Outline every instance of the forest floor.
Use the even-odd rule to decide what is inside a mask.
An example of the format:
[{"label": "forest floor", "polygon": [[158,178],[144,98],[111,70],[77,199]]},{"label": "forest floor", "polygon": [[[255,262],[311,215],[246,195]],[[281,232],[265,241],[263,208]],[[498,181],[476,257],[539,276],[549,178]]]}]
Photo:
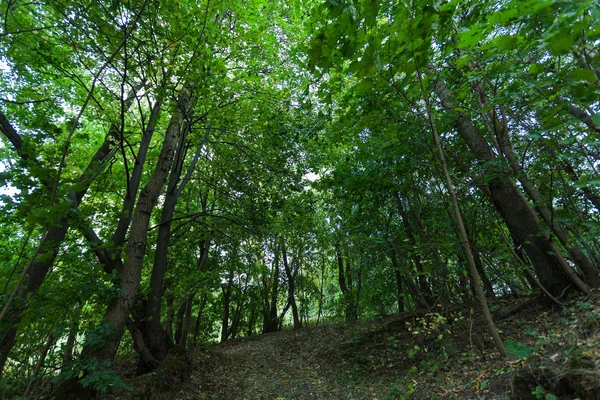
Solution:
[{"label": "forest floor", "polygon": [[551,310],[538,305],[532,298],[500,299],[491,303],[498,325],[510,356],[502,360],[495,350],[475,306],[453,311],[446,317],[435,312],[424,314],[404,313],[352,324],[324,325],[232,340],[220,344],[200,346],[193,356],[189,379],[185,383],[161,397],[183,399],[432,399],[448,398],[499,399],[600,399],[600,296],[595,294],[586,298],[573,299],[562,308]]}]

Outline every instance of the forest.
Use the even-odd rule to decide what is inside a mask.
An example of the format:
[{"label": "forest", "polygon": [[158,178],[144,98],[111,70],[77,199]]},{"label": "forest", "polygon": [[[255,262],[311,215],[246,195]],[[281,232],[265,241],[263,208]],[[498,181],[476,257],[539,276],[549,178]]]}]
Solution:
[{"label": "forest", "polygon": [[[100,398],[116,390],[132,390],[124,376],[149,376],[175,360],[201,357],[209,347],[282,331],[295,332],[311,347],[310,329],[357,326],[394,315],[413,318],[399,321],[428,332],[442,341],[433,320],[458,333],[464,316],[477,314],[482,354],[472,348],[469,357],[502,360],[524,350],[498,324],[524,304],[587,319],[577,324],[589,349],[581,357],[597,371],[582,391],[600,396],[600,301],[594,302],[600,282],[600,3],[594,0],[218,0],[1,0],[0,17],[0,398]],[[531,398],[558,399],[536,384]],[[389,398],[408,398],[413,392],[401,385]],[[423,357],[423,343],[409,348],[410,359]]]}]

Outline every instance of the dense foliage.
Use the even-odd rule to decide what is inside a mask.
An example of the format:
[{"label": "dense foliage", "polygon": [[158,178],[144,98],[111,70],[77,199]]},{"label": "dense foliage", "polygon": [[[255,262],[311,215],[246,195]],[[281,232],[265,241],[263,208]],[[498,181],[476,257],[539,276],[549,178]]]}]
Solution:
[{"label": "dense foliage", "polygon": [[[570,294],[600,287],[600,208],[598,164],[600,157],[600,5],[593,0],[411,1],[348,0],[319,2],[116,0],[16,2],[2,2],[0,30],[0,206],[2,210],[0,265],[0,394],[28,397],[51,381],[57,398],[68,393],[84,396],[123,384],[113,369],[114,361],[135,353],[139,375],[154,370],[165,361],[197,344],[335,320],[348,321],[416,309],[445,311],[478,298],[485,315],[487,298],[538,291],[544,302],[559,303]],[[487,323],[501,355],[505,350],[490,318]]]}]

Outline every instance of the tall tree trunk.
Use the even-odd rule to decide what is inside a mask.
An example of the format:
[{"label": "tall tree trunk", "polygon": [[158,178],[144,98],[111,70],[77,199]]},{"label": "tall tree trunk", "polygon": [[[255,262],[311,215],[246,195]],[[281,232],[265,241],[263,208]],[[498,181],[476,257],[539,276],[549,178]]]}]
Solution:
[{"label": "tall tree trunk", "polygon": [[[596,212],[600,213],[600,197],[591,189],[585,185],[581,189],[586,199],[592,203],[596,210]],[[562,165],[564,170],[572,181],[576,184],[580,182],[580,177],[576,172],[571,164],[567,160],[562,160]]]},{"label": "tall tree trunk", "polygon": [[395,269],[396,292],[397,302],[397,307],[398,313],[402,313],[404,310],[404,302],[402,282],[402,277],[400,271]]},{"label": "tall tree trunk", "polygon": [[[490,118],[493,123],[493,132],[495,133],[502,152],[520,183],[533,202],[535,208],[544,221],[567,251],[573,261],[583,273],[587,285],[594,288],[600,287],[600,279],[597,268],[585,255],[579,247],[574,246],[564,225],[551,209],[546,205],[547,203],[543,196],[529,179],[520,164],[513,150],[508,133],[508,125],[505,117],[501,122],[496,113],[492,112]],[[483,97],[483,103],[489,103],[484,93],[480,91],[480,96]]]},{"label": "tall tree trunk", "polygon": [[184,299],[180,305],[176,314],[176,327],[174,336],[175,338],[175,342],[176,346],[181,344],[181,339],[186,309],[187,299],[188,298]]},{"label": "tall tree trunk", "polygon": [[250,314],[248,322],[248,326],[247,335],[248,337],[253,335],[254,333],[254,327],[256,323],[256,304],[255,302],[251,300],[250,303]]},{"label": "tall tree trunk", "polygon": [[170,293],[166,298],[167,315],[165,321],[165,330],[168,337],[171,342],[174,342],[173,327],[173,323],[175,315],[174,302],[174,294]]},{"label": "tall tree trunk", "polygon": [[[68,199],[72,207],[65,216],[61,217],[56,226],[49,228],[43,235],[37,250],[18,281],[0,313],[0,321],[7,319],[0,329],[0,378],[9,354],[16,341],[17,327],[20,322],[23,312],[27,310],[28,304],[27,299],[39,289],[48,273],[56,258],[60,247],[68,231],[71,217],[76,217],[75,213],[85,194],[96,177],[104,167],[112,156],[116,140],[115,136],[117,132],[113,126],[104,141],[93,157],[85,170],[78,179],[79,191],[75,192],[69,192]],[[5,135],[16,135],[14,146],[21,157],[27,159],[27,155],[22,152],[22,141],[17,133],[8,122],[5,116],[0,111],[0,128]]]},{"label": "tall tree trunk", "polygon": [[[431,289],[427,280],[422,263],[421,256],[418,251],[412,251],[411,254],[417,273],[417,283],[419,287],[419,290],[427,304],[432,304],[432,296]],[[402,223],[409,242],[414,248],[420,248],[419,243],[414,233],[409,220],[409,216],[401,200],[399,192],[395,192],[395,196],[396,202],[399,213],[402,219]]]},{"label": "tall tree trunk", "polygon": [[198,313],[196,319],[193,336],[193,343],[195,347],[198,343],[198,337],[199,335],[202,318],[203,313],[206,305],[207,297],[206,293],[205,292],[202,296],[200,304]]},{"label": "tall tree trunk", "polygon": [[222,321],[221,338],[221,342],[226,341],[229,337],[230,332],[229,329],[229,321],[230,307],[231,295],[233,283],[233,270],[230,269],[227,283],[221,284],[223,296],[223,312]]},{"label": "tall tree trunk", "polygon": [[318,314],[316,324],[317,325],[319,324],[323,310],[324,287],[325,262],[325,255],[323,251],[322,255],[321,270],[321,275],[319,285],[319,289],[318,310]]},{"label": "tall tree trunk", "polygon": [[506,350],[493,321],[483,290],[482,283],[478,274],[465,227],[452,180],[447,167],[443,150],[435,122],[434,122],[429,101],[426,98],[427,116],[434,140],[443,174],[446,187],[450,195],[457,225],[460,233],[461,243],[465,255],[467,259],[467,263],[475,285],[477,295],[488,329],[502,358],[506,356]]},{"label": "tall tree trunk", "polygon": [[402,273],[402,265],[401,264],[398,259],[400,255],[397,251],[393,243],[391,245],[391,254],[390,254],[393,267],[395,272],[399,272],[403,274],[402,275],[402,279],[408,287],[412,299],[415,307],[418,309],[424,310],[428,308],[428,305],[417,285],[409,274]]},{"label": "tall tree trunk", "polygon": [[[150,290],[147,303],[147,313],[148,317],[144,325],[144,336],[151,351],[155,358],[160,361],[164,360],[167,355],[172,344],[167,340],[169,335],[165,335],[161,323],[161,310],[163,282],[168,266],[167,260],[171,233],[171,223],[177,202],[195,168],[204,144],[208,138],[210,126],[206,131],[196,151],[185,177],[178,186],[182,171],[188,144],[187,139],[190,128],[186,122],[181,132],[180,138],[172,169],[170,173],[160,221],[153,266],[150,281]],[[209,250],[202,253],[199,269],[203,268]]]},{"label": "tall tree trunk", "polygon": [[344,299],[345,307],[345,317],[347,322],[357,321],[358,317],[355,301],[355,294],[352,289],[351,268],[349,260],[348,259],[344,267],[344,262],[339,241],[336,247],[336,253],[338,265],[338,282]]},{"label": "tall tree trunk", "polygon": [[191,317],[193,302],[195,296],[195,292],[187,296],[185,304],[185,310],[178,344],[184,349],[185,349],[187,345],[187,341],[191,327]]},{"label": "tall tree trunk", "polygon": [[491,282],[488,277],[484,269],[479,251],[477,247],[472,239],[472,234],[471,236],[469,230],[465,224],[465,232],[466,232],[474,259],[477,271],[482,281],[485,290],[485,294],[490,298],[494,298],[495,294]]},{"label": "tall tree trunk", "polygon": [[146,245],[150,218],[159,196],[165,185],[175,154],[179,136],[184,122],[190,111],[192,102],[190,93],[184,91],[179,98],[165,135],[160,153],[154,170],[148,182],[141,192],[133,215],[130,233],[126,248],[126,260],[123,266],[119,288],[119,293],[114,302],[110,304],[104,316],[103,322],[109,327],[105,342],[100,346],[94,347],[89,345],[83,348],[82,357],[88,359],[96,358],[102,366],[106,361],[112,361],[119,346],[126,322],[133,307],[140,287],[141,273],[146,250]]},{"label": "tall tree trunk", "polygon": [[[272,266],[272,275],[270,281],[267,281],[266,309],[266,313],[263,322],[263,333],[274,332],[278,330],[278,322],[277,303],[279,287],[279,253],[276,249]],[[268,284],[270,282],[270,287]]]},{"label": "tall tree trunk", "polygon": [[[518,188],[510,178],[509,172],[504,168],[496,168],[487,185],[489,189],[493,204],[502,216],[509,230],[523,245],[536,270],[539,279],[543,286],[554,296],[560,295],[569,286],[569,282],[574,283],[578,289],[585,293],[589,292],[589,287],[579,279],[575,273],[561,257],[560,252],[548,236],[542,229],[535,213]],[[438,79],[435,84],[435,90],[445,108],[456,115],[456,128],[464,142],[480,163],[490,165],[498,161],[491,147],[479,133],[470,119],[462,112],[456,111],[453,98],[445,83]]]},{"label": "tall tree trunk", "polygon": [[234,313],[234,317],[231,325],[230,334],[230,338],[236,338],[239,332],[242,313],[245,303],[249,280],[249,273],[247,273],[244,285],[242,289],[240,298],[238,302]]},{"label": "tall tree trunk", "polygon": [[[288,263],[287,254],[286,250],[285,243],[282,243],[282,255],[284,267],[288,282],[288,297],[292,310],[294,329],[300,329],[302,326],[299,316],[298,309],[295,297],[295,282],[297,274],[297,267],[292,271]],[[295,257],[297,258],[293,261],[297,264],[297,260],[298,256]]]},{"label": "tall tree trunk", "polygon": [[36,365],[30,378],[22,398],[27,398],[30,394],[37,379],[40,371],[43,367],[45,360],[50,349],[54,343],[54,335],[51,333],[48,338],[44,347],[41,352],[40,357]]}]

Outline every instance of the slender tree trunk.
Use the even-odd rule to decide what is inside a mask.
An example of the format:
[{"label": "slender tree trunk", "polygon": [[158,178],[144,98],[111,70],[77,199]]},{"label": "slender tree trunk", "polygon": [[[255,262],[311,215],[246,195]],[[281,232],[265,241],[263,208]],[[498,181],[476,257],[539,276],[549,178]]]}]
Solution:
[{"label": "slender tree trunk", "polygon": [[428,121],[432,132],[440,163],[443,173],[446,186],[451,198],[456,221],[460,234],[463,250],[467,259],[467,263],[475,285],[478,299],[489,331],[502,358],[506,356],[506,351],[503,342],[500,337],[494,323],[486,301],[481,280],[478,273],[465,227],[463,221],[457,198],[451,178],[447,167],[443,150],[437,129],[431,113],[430,103],[426,99]]},{"label": "slender tree trunk", "polygon": [[404,301],[402,283],[402,278],[401,274],[399,270],[395,270],[396,292],[398,313],[402,313],[404,310]]},{"label": "slender tree trunk", "polygon": [[318,313],[316,325],[318,325],[320,321],[323,310],[324,283],[325,263],[325,255],[326,254],[322,253],[321,274],[321,276],[319,286],[319,292],[318,309]]},{"label": "slender tree trunk", "polygon": [[278,319],[278,330],[281,330],[283,325],[284,318],[290,307],[290,304],[289,299],[288,299]]},{"label": "slender tree trunk", "polygon": [[173,323],[175,315],[174,302],[174,294],[170,293],[166,299],[167,313],[165,321],[165,330],[168,337],[171,342],[174,342],[173,327]]},{"label": "slender tree trunk", "polygon": [[468,228],[465,225],[465,231],[467,235],[475,263],[478,273],[482,281],[485,291],[486,295],[490,298],[494,298],[495,294],[491,282],[488,277],[484,269],[479,251],[473,240]]},{"label": "slender tree trunk", "polygon": [[100,347],[85,346],[82,355],[84,359],[96,358],[102,366],[106,361],[112,361],[118,348],[129,314],[133,307],[140,287],[141,273],[146,250],[146,244],[150,219],[152,212],[160,194],[164,188],[175,154],[179,135],[186,117],[189,113],[191,102],[190,93],[184,93],[180,97],[164,138],[161,150],[154,171],[147,184],[141,191],[132,220],[130,233],[126,248],[126,258],[121,275],[118,298],[109,306],[102,321],[108,325],[109,331],[105,341]]},{"label": "slender tree trunk", "polygon": [[[592,203],[596,210],[596,212],[600,213],[600,197],[595,193],[588,187],[584,185],[581,189],[586,199]],[[571,164],[567,161],[563,160],[562,163],[563,168],[571,180],[575,183],[580,183],[580,177],[576,172]]]},{"label": "slender tree trunk", "polygon": [[[299,316],[298,309],[295,297],[295,281],[297,273],[296,267],[292,272],[288,263],[286,250],[285,243],[282,243],[282,256],[284,267],[288,281],[288,297],[292,310],[294,329],[300,329],[302,326]],[[295,257],[298,258],[298,256]],[[296,262],[296,260],[293,261]]]},{"label": "slender tree trunk", "polygon": [[250,301],[250,314],[248,322],[248,326],[247,335],[248,337],[253,335],[254,333],[254,327],[256,323],[256,305],[254,301]]},{"label": "slender tree trunk", "polygon": [[506,120],[500,122],[497,117],[493,116],[494,128],[501,149],[517,178],[526,192],[532,200],[535,208],[546,224],[552,231],[567,251],[571,258],[583,273],[587,285],[594,288],[600,287],[600,279],[597,268],[584,254],[579,247],[573,246],[565,227],[560,221],[552,210],[547,207],[545,199],[526,175],[513,151],[508,132],[508,128]]},{"label": "slender tree trunk", "polygon": [[191,317],[193,302],[195,296],[195,292],[187,297],[186,301],[186,305],[183,323],[182,329],[179,341],[180,346],[185,349],[187,345],[187,341],[191,327]]},{"label": "slender tree trunk", "polygon": [[[561,254],[549,237],[542,230],[536,215],[516,185],[510,180],[509,173],[504,169],[497,169],[487,185],[494,205],[502,216],[509,230],[523,245],[536,270],[538,276],[543,286],[554,296],[560,295],[569,286],[569,282],[574,283],[579,290],[585,293],[589,292],[589,287],[579,279],[573,270],[561,258]],[[456,128],[465,143],[481,164],[488,164],[497,162],[497,158],[489,145],[479,133],[469,118],[462,112],[456,112],[452,96],[444,83],[438,79],[435,85],[435,90],[447,110],[456,113]]]},{"label": "slender tree trunk", "polygon": [[355,293],[353,293],[351,271],[351,265],[349,261],[349,257],[345,257],[348,259],[345,266],[339,242],[336,246],[336,253],[338,265],[338,281],[345,303],[345,317],[347,322],[356,321],[358,317],[356,308]]},{"label": "slender tree trunk", "polygon": [[[440,301],[445,307],[449,304],[449,294],[447,286],[448,274],[446,263],[443,262],[439,254],[439,250],[435,241],[430,238],[423,226],[418,215],[414,212],[414,208],[412,206],[410,213],[418,234],[421,245],[427,245],[428,253],[432,256],[428,259],[433,263],[434,267],[431,273],[431,281],[438,298],[434,301],[437,305]],[[434,304],[430,300],[429,304]]]},{"label": "slender tree trunk", "polygon": [[[408,287],[411,297],[416,308],[419,309],[424,310],[428,308],[428,305],[417,285],[409,274],[402,274],[402,278],[405,283]],[[400,256],[396,250],[394,245],[392,243],[391,248],[391,260],[395,271],[400,272],[402,271],[402,267],[398,259]]]},{"label": "slender tree trunk", "polygon": [[[417,282],[419,290],[427,304],[432,304],[432,292],[426,277],[422,263],[421,256],[418,250],[410,252],[417,272]],[[412,228],[409,218],[408,213],[405,208],[398,192],[396,192],[395,195],[396,202],[399,213],[402,219],[402,223],[409,242],[414,248],[420,247]]]},{"label": "slender tree trunk", "polygon": [[230,332],[229,329],[229,321],[230,307],[231,295],[233,283],[233,270],[230,269],[227,284],[222,284],[223,302],[223,312],[222,321],[221,338],[221,342],[226,341],[229,337]]},{"label": "slender tree trunk", "polygon": [[36,365],[30,378],[24,393],[23,394],[23,398],[27,398],[31,393],[31,392],[40,372],[43,367],[45,360],[50,349],[54,343],[54,335],[51,333],[48,338],[44,347],[41,352],[40,357]]},{"label": "slender tree trunk", "polygon": [[[15,344],[17,335],[17,327],[21,320],[22,313],[28,309],[27,299],[39,289],[48,273],[56,258],[60,247],[68,231],[71,217],[76,217],[75,212],[94,179],[104,167],[107,161],[112,157],[115,141],[115,131],[111,130],[107,135],[103,143],[92,158],[86,169],[79,178],[80,191],[68,193],[68,199],[71,204],[71,208],[66,216],[61,217],[56,226],[48,229],[42,238],[38,250],[29,263],[2,309],[0,313],[0,321],[6,320],[0,329],[0,378],[9,354]],[[7,128],[12,129],[15,135],[17,134],[1,112],[0,119],[5,119],[1,126],[3,134]],[[15,148],[21,155],[21,147]]]},{"label": "slender tree trunk", "polygon": [[202,295],[202,296],[195,324],[193,336],[193,343],[195,347],[198,343],[198,338],[200,330],[201,322],[203,313],[206,305],[207,297],[206,293]]},{"label": "slender tree trunk", "polygon": [[272,267],[272,276],[270,282],[270,288],[268,286],[266,310],[266,319],[263,324],[263,333],[273,332],[278,330],[279,320],[278,322],[277,304],[279,284],[279,252],[275,251]]},{"label": "slender tree trunk", "polygon": [[[211,127],[207,129],[203,138],[197,149],[192,161],[184,178],[178,186],[183,169],[183,165],[187,151],[187,138],[190,128],[186,122],[182,129],[176,155],[175,155],[173,168],[170,173],[159,227],[153,266],[150,282],[150,292],[148,296],[147,309],[148,318],[144,325],[144,336],[152,353],[157,360],[161,361],[165,359],[172,344],[167,340],[169,336],[165,335],[161,323],[161,310],[163,282],[168,268],[167,260],[171,235],[171,222],[173,218],[177,202],[194,170],[204,144],[207,140]],[[208,250],[202,252],[199,269],[203,268],[208,254]],[[180,344],[182,338],[176,337]]]}]

